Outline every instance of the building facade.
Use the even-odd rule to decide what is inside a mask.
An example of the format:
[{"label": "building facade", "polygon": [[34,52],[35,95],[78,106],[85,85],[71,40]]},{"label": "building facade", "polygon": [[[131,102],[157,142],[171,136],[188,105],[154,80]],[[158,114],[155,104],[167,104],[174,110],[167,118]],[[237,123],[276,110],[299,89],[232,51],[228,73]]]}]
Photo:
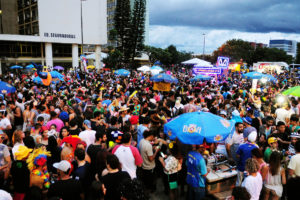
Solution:
[{"label": "building facade", "polygon": [[269,48],[275,48],[283,50],[289,55],[293,56],[293,58],[295,58],[297,53],[297,42],[294,40],[277,39],[273,40],[270,40],[269,44]]},{"label": "building facade", "polygon": [[101,46],[107,44],[107,7],[106,0],[62,0],[0,0],[0,66],[7,69],[11,66],[16,64],[25,66],[31,62],[34,62],[48,66],[62,65],[68,67],[79,67],[79,56],[82,52],[82,46],[94,47],[96,57],[95,66],[100,69],[101,64]]}]

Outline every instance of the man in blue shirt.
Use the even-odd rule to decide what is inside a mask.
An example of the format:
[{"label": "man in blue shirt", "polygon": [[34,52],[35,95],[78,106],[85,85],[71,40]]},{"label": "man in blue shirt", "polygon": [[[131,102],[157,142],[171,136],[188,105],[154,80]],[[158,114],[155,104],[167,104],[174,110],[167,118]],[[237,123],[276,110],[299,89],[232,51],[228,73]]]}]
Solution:
[{"label": "man in blue shirt", "polygon": [[139,147],[139,145],[140,141],[144,138],[143,135],[143,134],[145,130],[149,130],[150,119],[151,118],[148,117],[144,118],[143,124],[139,125],[137,129],[137,147]]},{"label": "man in blue shirt", "polygon": [[241,184],[243,180],[243,173],[245,170],[245,164],[247,159],[252,157],[252,152],[251,154],[252,149],[257,148],[258,148],[256,144],[255,143],[257,136],[257,132],[254,131],[250,133],[247,138],[247,142],[244,144],[240,145],[236,153],[237,155],[238,162],[237,167],[237,177],[236,186],[241,186]]},{"label": "man in blue shirt", "polygon": [[202,147],[200,146],[202,145],[195,145],[194,150],[189,152],[187,158],[186,162],[187,168],[187,177],[186,181],[189,186],[188,200],[197,200],[202,199],[205,195],[205,178],[208,173],[205,161],[200,152]]}]

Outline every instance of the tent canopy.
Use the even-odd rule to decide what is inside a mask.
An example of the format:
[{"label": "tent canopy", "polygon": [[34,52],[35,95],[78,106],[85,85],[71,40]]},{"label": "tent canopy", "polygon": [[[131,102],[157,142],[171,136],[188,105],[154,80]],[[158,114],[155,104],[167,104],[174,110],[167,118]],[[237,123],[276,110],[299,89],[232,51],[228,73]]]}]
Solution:
[{"label": "tent canopy", "polygon": [[182,64],[189,65],[205,66],[207,66],[212,67],[213,65],[211,63],[201,59],[197,58],[195,58],[182,62]]}]

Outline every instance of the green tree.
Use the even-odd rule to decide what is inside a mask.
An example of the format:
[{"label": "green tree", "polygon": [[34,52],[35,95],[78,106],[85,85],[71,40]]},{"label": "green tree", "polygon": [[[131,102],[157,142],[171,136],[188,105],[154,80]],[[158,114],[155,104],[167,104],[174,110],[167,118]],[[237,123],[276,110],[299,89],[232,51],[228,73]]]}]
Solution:
[{"label": "green tree", "polygon": [[103,63],[105,63],[106,67],[109,68],[119,68],[117,67],[121,66],[121,60],[123,55],[122,54],[118,49],[114,49],[113,47],[108,47],[109,51],[108,55],[107,57],[103,59]]},{"label": "green tree", "polygon": [[131,15],[130,0],[117,0],[117,2],[114,20],[115,24],[115,28],[117,32],[118,36],[118,49],[122,54],[122,62],[128,62],[129,59],[128,54],[128,47],[130,46],[131,28]]},{"label": "green tree", "polygon": [[131,32],[130,36],[131,42],[129,48],[130,48],[130,52],[131,62],[133,63],[135,57],[141,55],[141,51],[142,51],[144,47],[144,43],[145,23],[146,2],[145,0],[135,0],[134,2],[134,6],[132,14],[131,27]]}]

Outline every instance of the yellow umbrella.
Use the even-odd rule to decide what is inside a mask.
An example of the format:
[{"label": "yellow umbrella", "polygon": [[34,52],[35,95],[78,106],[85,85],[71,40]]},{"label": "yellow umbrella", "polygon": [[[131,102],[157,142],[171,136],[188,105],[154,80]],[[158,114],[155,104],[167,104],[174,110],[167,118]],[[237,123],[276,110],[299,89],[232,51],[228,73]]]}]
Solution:
[{"label": "yellow umbrella", "polygon": [[87,66],[87,69],[95,69],[95,66],[91,65]]}]

